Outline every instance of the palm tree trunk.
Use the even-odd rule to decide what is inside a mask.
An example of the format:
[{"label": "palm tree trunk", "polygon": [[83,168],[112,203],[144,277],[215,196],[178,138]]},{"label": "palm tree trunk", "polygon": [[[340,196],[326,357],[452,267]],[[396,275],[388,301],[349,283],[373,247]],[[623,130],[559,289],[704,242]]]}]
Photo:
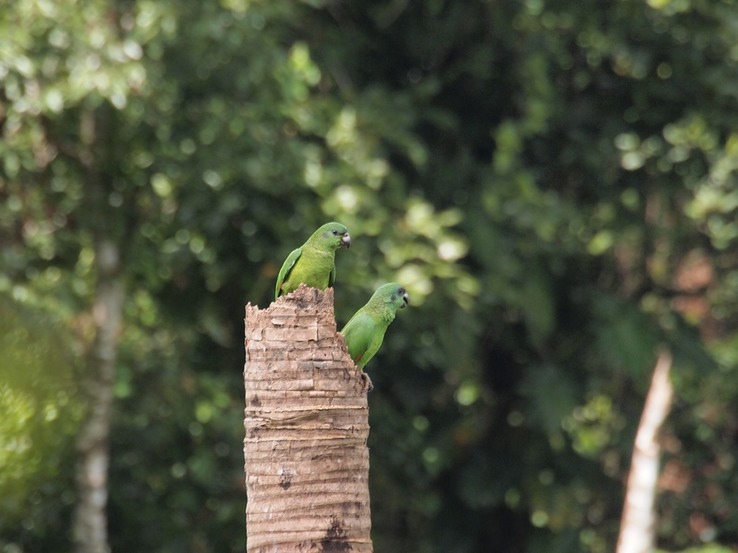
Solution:
[{"label": "palm tree trunk", "polygon": [[369,553],[373,551],[370,536],[371,523],[368,484],[369,455],[366,444],[369,430],[366,381],[347,354],[343,340],[336,331],[332,288],[324,292],[302,286],[297,291],[281,298],[264,311],[250,305],[246,306],[245,427],[244,453],[247,495],[246,524],[248,553],[275,553],[300,551]]}]

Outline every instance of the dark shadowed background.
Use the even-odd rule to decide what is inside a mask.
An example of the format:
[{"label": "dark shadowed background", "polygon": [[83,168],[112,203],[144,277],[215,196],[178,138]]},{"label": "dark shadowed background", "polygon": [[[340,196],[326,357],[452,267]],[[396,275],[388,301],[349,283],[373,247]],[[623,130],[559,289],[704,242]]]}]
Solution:
[{"label": "dark shadowed background", "polygon": [[188,3],[169,0],[18,0],[0,16],[0,551],[8,553],[71,551],[76,431],[86,416],[81,391],[95,372],[93,306],[100,292],[97,243],[113,244],[121,260],[111,277],[123,286],[124,299],[112,390],[108,535],[112,552],[203,553],[244,551],[243,418],[243,319],[245,302],[268,306],[280,262],[320,224],[337,219],[351,229],[352,249],[337,254],[336,313],[341,326],[380,283],[395,280],[406,286],[413,300],[390,327],[383,348],[367,368],[376,389],[369,396],[374,550],[385,553],[605,553],[614,549],[634,433],[659,345],[673,351],[676,400],[664,433],[665,460],[660,480],[658,542],[662,550],[734,551],[738,540],[738,482],[735,478],[738,380],[738,4],[733,0],[620,0],[612,3],[559,0],[442,0],[355,2],[332,0],[227,0]]}]

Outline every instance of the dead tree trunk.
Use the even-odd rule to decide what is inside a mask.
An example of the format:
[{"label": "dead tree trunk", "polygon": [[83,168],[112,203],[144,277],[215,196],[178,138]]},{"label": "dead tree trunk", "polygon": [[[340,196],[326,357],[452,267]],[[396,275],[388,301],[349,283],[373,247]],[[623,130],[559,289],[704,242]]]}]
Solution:
[{"label": "dead tree trunk", "polygon": [[367,397],[364,378],[347,354],[343,340],[337,333],[333,307],[333,290],[320,291],[302,286],[297,291],[281,298],[264,311],[250,305],[246,306],[245,421],[244,455],[247,496],[246,523],[248,553],[336,552],[369,553],[373,551],[370,536],[371,523],[368,484],[369,455],[366,444],[369,431]]},{"label": "dead tree trunk", "polygon": [[673,394],[673,389],[670,379],[672,359],[670,352],[664,350],[659,354],[636,435],[630,470],[627,483],[626,494],[617,546],[616,553],[650,553],[654,550],[656,521],[655,506],[661,447],[658,441],[658,434],[669,412]]}]

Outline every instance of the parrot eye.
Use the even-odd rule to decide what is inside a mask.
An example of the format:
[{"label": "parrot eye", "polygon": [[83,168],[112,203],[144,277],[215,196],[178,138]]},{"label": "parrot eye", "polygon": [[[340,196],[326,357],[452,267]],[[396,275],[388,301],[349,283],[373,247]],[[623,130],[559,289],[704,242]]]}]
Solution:
[{"label": "parrot eye", "polygon": [[332,233],[332,234],[336,236],[338,235],[338,231],[337,230],[333,230]]}]

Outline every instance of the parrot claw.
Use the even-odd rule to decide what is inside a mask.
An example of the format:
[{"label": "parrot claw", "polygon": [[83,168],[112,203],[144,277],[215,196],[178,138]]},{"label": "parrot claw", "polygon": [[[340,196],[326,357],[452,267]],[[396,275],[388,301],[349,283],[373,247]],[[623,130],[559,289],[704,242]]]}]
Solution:
[{"label": "parrot claw", "polygon": [[368,392],[372,391],[374,387],[372,382],[368,374],[364,372],[361,373],[361,378],[363,382],[364,386],[364,389]]}]

